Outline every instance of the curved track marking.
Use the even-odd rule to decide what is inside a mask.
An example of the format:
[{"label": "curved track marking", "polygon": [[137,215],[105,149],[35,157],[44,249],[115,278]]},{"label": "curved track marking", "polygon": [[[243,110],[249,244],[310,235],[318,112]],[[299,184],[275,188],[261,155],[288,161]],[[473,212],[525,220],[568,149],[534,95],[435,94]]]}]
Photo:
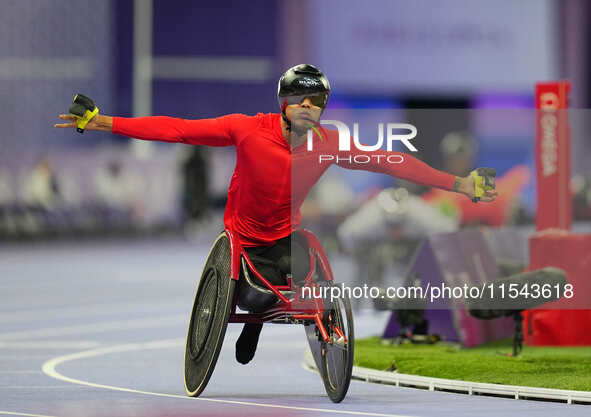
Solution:
[{"label": "curved track marking", "polygon": [[66,362],[94,357],[108,354],[160,348],[177,347],[184,344],[185,340],[177,338],[143,343],[133,343],[100,348],[80,352],[56,357],[45,362],[42,367],[42,371],[47,375],[58,380],[91,387],[147,395],[171,398],[176,398],[195,401],[202,401],[234,405],[251,406],[292,410],[301,411],[309,411],[325,413],[382,417],[409,417],[402,415],[331,409],[314,408],[250,402],[198,397],[190,397],[183,395],[154,392],[94,383],[68,377],[56,371],[57,366]]}]

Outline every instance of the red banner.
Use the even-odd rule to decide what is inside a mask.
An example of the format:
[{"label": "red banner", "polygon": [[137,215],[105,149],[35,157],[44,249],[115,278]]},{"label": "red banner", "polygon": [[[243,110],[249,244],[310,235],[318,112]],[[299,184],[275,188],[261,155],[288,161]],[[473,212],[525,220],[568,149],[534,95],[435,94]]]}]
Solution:
[{"label": "red banner", "polygon": [[536,226],[538,231],[550,228],[570,229],[572,218],[572,211],[571,198],[569,190],[570,172],[570,134],[567,113],[570,84],[567,80],[553,82],[537,83],[536,88],[536,105],[537,113],[536,136],[537,197],[537,205]]}]

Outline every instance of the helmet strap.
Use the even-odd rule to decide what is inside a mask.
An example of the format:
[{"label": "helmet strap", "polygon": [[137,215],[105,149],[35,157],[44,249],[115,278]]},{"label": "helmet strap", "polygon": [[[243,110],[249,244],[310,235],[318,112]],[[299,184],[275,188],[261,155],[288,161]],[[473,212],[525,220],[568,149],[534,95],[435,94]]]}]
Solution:
[{"label": "helmet strap", "polygon": [[282,111],[281,112],[282,118],[285,122],[287,126],[286,125],[286,130],[291,131],[291,122],[286,115],[286,111],[287,103],[285,100],[284,103],[282,107]]}]

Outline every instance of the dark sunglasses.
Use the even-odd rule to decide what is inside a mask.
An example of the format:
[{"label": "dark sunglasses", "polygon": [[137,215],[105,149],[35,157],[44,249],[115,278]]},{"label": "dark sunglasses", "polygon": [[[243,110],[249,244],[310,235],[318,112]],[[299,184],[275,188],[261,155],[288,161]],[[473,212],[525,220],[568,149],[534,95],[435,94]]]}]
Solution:
[{"label": "dark sunglasses", "polygon": [[286,96],[285,98],[287,105],[300,104],[307,98],[309,98],[311,103],[316,107],[325,108],[327,104],[328,100],[328,94],[319,94],[315,95],[302,95]]}]

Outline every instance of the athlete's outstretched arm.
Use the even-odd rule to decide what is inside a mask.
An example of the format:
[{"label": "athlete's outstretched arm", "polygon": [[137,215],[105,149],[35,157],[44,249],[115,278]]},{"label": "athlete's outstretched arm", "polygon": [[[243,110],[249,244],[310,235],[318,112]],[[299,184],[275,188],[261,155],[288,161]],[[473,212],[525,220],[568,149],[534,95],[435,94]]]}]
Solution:
[{"label": "athlete's outstretched arm", "polygon": [[[154,116],[133,118],[115,117],[104,115],[97,113],[85,123],[84,130],[109,132],[139,139],[216,146],[227,146],[234,145],[239,130],[243,129],[253,123],[252,117],[240,114],[233,114],[210,119],[191,120],[164,116]],[[58,117],[66,122],[53,125],[57,128],[78,128],[80,118],[72,114],[62,114]]]},{"label": "athlete's outstretched arm", "polygon": [[[431,187],[457,192],[465,195],[471,199],[475,198],[475,180],[473,176],[462,177],[458,177],[433,168],[427,164],[409,154],[391,151],[392,152],[381,151],[363,152],[359,151],[355,152],[339,152],[340,160],[339,165],[349,169],[359,169],[382,173],[418,184]],[[494,201],[497,195],[496,190],[485,191],[479,201],[488,202]],[[353,154],[360,155],[365,155],[369,157],[368,163],[356,163]],[[368,158],[363,159],[365,162]],[[350,163],[348,158],[351,158]]]},{"label": "athlete's outstretched arm", "polygon": [[[98,114],[86,125],[85,130],[110,132],[138,139],[215,146],[230,146],[234,144],[228,119],[235,115],[223,116],[219,118],[211,119],[190,120],[165,116],[155,116],[132,118],[114,117]],[[74,116],[63,114],[58,117],[69,122],[68,123],[56,124],[55,127],[62,128],[76,128],[76,121]]]}]

